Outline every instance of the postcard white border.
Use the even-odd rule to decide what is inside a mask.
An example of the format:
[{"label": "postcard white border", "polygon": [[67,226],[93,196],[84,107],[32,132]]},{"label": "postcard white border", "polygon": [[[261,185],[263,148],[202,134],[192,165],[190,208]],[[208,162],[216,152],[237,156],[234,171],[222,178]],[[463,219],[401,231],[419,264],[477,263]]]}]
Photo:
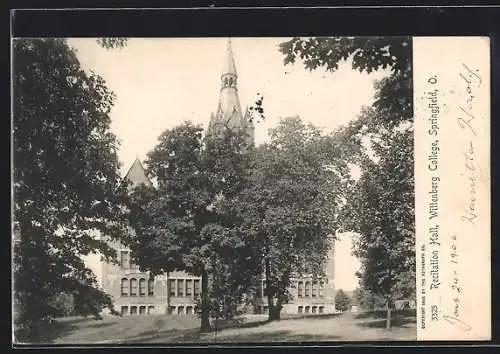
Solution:
[{"label": "postcard white border", "polygon": [[417,340],[491,340],[490,213],[490,43],[488,37],[413,37],[413,60],[415,127],[415,183],[417,314]]}]

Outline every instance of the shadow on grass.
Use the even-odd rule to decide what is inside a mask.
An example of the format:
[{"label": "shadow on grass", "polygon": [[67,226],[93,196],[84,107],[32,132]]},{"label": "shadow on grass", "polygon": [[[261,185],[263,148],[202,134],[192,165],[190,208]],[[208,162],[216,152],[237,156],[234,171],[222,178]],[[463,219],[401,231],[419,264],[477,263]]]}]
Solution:
[{"label": "shadow on grass", "polygon": [[38,338],[30,342],[22,343],[17,344],[49,344],[54,342],[57,338],[69,335],[74,332],[78,330],[77,324],[87,320],[83,318],[75,318],[73,319],[69,319],[57,320],[54,322],[50,322],[42,323],[39,329]]},{"label": "shadow on grass", "polygon": [[195,344],[204,343],[216,344],[221,343],[248,343],[252,342],[256,343],[265,342],[305,342],[334,341],[339,339],[340,337],[328,335],[328,336],[313,334],[299,334],[283,330],[268,332],[244,333],[232,334],[228,335],[222,331],[217,331],[201,334],[198,329],[184,330],[176,330],[172,330],[157,332],[149,331],[121,342],[119,344],[158,343]]},{"label": "shadow on grass", "polygon": [[[386,311],[376,311],[372,312],[367,312],[356,314],[353,318],[359,321],[357,324],[358,326],[366,328],[386,328],[386,318],[387,314]],[[391,312],[391,328],[399,327],[403,327],[407,325],[416,323],[416,310],[397,310]]]},{"label": "shadow on grass", "polygon": [[[139,330],[130,335],[112,332],[108,330],[101,333],[101,329],[108,328],[112,330],[114,325],[118,326],[121,322],[112,320],[103,322],[80,318],[72,319],[65,319],[57,323],[51,324],[44,329],[43,335],[38,343],[54,343],[55,339],[77,335],[83,328],[94,328],[96,333],[88,332],[101,341],[107,332],[109,336],[105,342],[118,344],[135,343],[176,343],[189,344],[210,343],[287,342],[315,342],[340,340],[346,336],[339,333],[302,333],[295,331],[290,331],[280,328],[273,327],[247,331],[243,330],[257,328],[270,323],[266,317],[256,317],[240,321],[218,321],[216,329],[209,333],[199,333],[199,323],[193,319],[159,316],[150,320],[149,328],[143,328],[143,332]],[[360,313],[291,315],[286,315],[276,322],[283,322],[291,320],[330,320],[339,317],[344,318],[349,326],[354,325],[360,331],[372,328],[385,328],[385,312],[377,313]],[[392,328],[407,328],[416,323],[416,316],[404,316],[396,311],[392,317]],[[127,332],[131,324],[126,323]],[[83,337],[91,338],[88,334]]]},{"label": "shadow on grass", "polygon": [[[416,319],[407,317],[406,318],[400,317],[394,317],[396,318],[391,318],[391,328],[398,327],[402,327],[409,324],[413,324],[416,323]],[[386,328],[386,319],[376,319],[371,321],[356,324],[359,325],[357,326],[368,328]]]},{"label": "shadow on grass", "polygon": [[262,326],[268,323],[270,323],[270,321],[266,319],[266,320],[253,321],[247,322],[225,323],[215,325],[217,324],[213,323],[212,325],[213,329],[212,331],[228,329],[235,329],[252,328]]},{"label": "shadow on grass", "polygon": [[292,315],[284,317],[280,319],[281,321],[286,320],[307,319],[330,319],[338,317],[344,314],[342,313],[337,313],[333,314],[312,314],[296,315]]},{"label": "shadow on grass", "polygon": [[284,330],[275,331],[254,333],[244,333],[225,336],[221,338],[217,338],[215,335],[211,339],[205,338],[204,342],[215,343],[246,343],[253,342],[251,343],[272,342],[308,342],[331,341],[339,340],[341,337],[329,335],[327,336],[319,334],[302,334]]},{"label": "shadow on grass", "polygon": [[150,330],[128,338],[122,341],[118,341],[117,343],[122,344],[128,344],[133,343],[137,344],[142,343],[200,343],[200,333],[198,328],[194,329],[181,329],[183,330],[176,329],[166,330],[162,331]]},{"label": "shadow on grass", "polygon": [[[234,322],[220,321],[215,327],[215,322],[212,322],[212,331],[201,333],[198,328],[170,329],[161,331],[155,330],[149,330],[132,337],[125,338],[116,342],[120,344],[159,343],[166,343],[193,344],[206,343],[215,344],[219,343],[274,342],[331,341],[340,339],[338,336],[315,334],[302,334],[285,330],[280,330],[244,333],[230,333],[235,330],[255,328],[269,324],[269,320],[265,319],[247,322]],[[308,318],[331,318],[336,316],[319,315],[317,316],[300,316],[284,318],[273,322],[286,321],[286,320]]]},{"label": "shadow on grass", "polygon": [[112,326],[116,324],[112,322],[102,322],[93,324],[87,326],[87,328],[102,328]]},{"label": "shadow on grass", "polygon": [[[357,313],[354,315],[354,319],[375,318],[386,318],[387,312],[384,310],[378,310],[376,311],[366,311]],[[415,309],[413,310],[393,310],[391,311],[391,315],[395,317],[416,317],[416,311]]]},{"label": "shadow on grass", "polygon": [[267,318],[265,319],[257,320],[246,322],[232,321],[234,322],[220,321],[216,324],[215,320],[212,322],[212,326],[215,330],[216,327],[218,330],[231,329],[238,329],[259,327],[272,322],[286,321],[289,320],[314,319],[322,319],[326,320],[338,317],[343,314],[339,313],[335,314],[297,315],[286,315],[282,317],[278,320],[271,321]]}]

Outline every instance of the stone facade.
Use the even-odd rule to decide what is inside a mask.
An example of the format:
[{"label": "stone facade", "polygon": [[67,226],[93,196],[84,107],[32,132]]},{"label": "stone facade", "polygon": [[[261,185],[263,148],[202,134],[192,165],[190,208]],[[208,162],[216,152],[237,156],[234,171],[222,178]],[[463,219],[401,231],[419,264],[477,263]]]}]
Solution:
[{"label": "stone facade", "polygon": [[[138,267],[130,261],[131,257],[130,250],[115,241],[112,245],[117,251],[119,264],[101,263],[101,279],[100,283],[104,291],[111,295],[115,305],[115,309],[123,315],[139,315],[162,314],[195,315],[196,311],[197,301],[201,292],[201,278],[181,271],[172,272],[150,279],[149,273],[139,271]],[[326,276],[321,278],[306,276],[293,279],[290,291],[292,298],[289,302],[283,305],[282,314],[324,314],[335,313],[335,296],[333,250],[332,248],[326,267]],[[265,278],[263,277],[252,302],[252,306],[246,310],[255,314],[266,314],[268,310],[267,298],[265,294]]]},{"label": "stone facade", "polygon": [[[282,313],[287,314],[328,314],[335,313],[335,282],[334,247],[332,246],[328,256],[328,260],[325,266],[325,277],[319,277],[307,276],[295,277],[292,281],[292,286],[288,289],[292,297],[290,301],[283,305]],[[268,312],[268,301],[265,295],[265,277],[263,277],[260,286],[257,287],[257,295],[254,301],[254,313],[262,314]]]},{"label": "stone facade", "polygon": [[130,250],[116,242],[111,245],[117,251],[119,264],[114,264],[102,262],[102,289],[107,293],[111,295],[115,305],[115,309],[124,315],[135,314],[142,315],[151,314],[166,313],[168,301],[167,284],[167,276],[157,276],[151,279],[148,272],[140,272],[137,266],[130,261]]}]

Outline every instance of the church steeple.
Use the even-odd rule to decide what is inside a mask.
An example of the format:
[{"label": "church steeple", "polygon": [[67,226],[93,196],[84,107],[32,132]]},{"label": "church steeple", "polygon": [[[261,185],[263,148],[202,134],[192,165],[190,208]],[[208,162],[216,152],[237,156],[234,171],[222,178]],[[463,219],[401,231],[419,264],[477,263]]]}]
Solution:
[{"label": "church steeple", "polygon": [[228,40],[225,58],[224,64],[222,72],[222,79],[224,83],[224,77],[232,78],[236,79],[237,78],[237,74],[236,69],[232,47],[231,39],[229,38]]},{"label": "church steeple", "polygon": [[228,39],[221,76],[221,85],[219,101],[217,106],[216,113],[212,115],[208,131],[209,134],[221,132],[219,131],[224,128],[233,129],[241,129],[250,130],[251,139],[253,144],[253,125],[247,121],[247,112],[242,112],[238,92],[237,81],[238,77],[233,53],[231,39]]},{"label": "church steeple", "polygon": [[242,119],[242,115],[237,86],[237,76],[235,63],[231,41],[229,38],[224,60],[224,64],[221,77],[221,86],[219,104],[220,108],[217,113],[217,118],[222,120],[223,123],[229,128],[241,127]]}]

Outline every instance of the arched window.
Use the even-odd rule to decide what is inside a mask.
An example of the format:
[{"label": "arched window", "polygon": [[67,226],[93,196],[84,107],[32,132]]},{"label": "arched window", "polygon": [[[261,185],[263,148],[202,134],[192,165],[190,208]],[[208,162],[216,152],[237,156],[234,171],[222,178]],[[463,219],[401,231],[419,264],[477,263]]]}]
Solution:
[{"label": "arched window", "polygon": [[129,282],[127,278],[122,278],[121,281],[121,296],[128,296],[129,284]]},{"label": "arched window", "polygon": [[154,296],[154,281],[153,279],[149,279],[148,282],[148,296]]},{"label": "arched window", "polygon": [[305,297],[309,297],[311,284],[309,281],[306,281],[305,284],[305,295],[304,295]]},{"label": "arched window", "polygon": [[139,295],[141,296],[145,296],[146,294],[146,279],[142,278],[139,281]]},{"label": "arched window", "polygon": [[130,296],[137,296],[137,279],[133,278],[130,281]]},{"label": "arched window", "polygon": [[302,297],[303,295],[303,283],[304,282],[300,281],[298,283],[298,297]]},{"label": "arched window", "polygon": [[232,86],[233,84],[233,78],[229,78],[229,86]]}]

